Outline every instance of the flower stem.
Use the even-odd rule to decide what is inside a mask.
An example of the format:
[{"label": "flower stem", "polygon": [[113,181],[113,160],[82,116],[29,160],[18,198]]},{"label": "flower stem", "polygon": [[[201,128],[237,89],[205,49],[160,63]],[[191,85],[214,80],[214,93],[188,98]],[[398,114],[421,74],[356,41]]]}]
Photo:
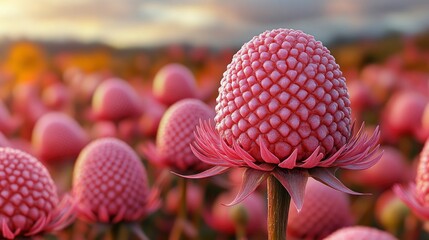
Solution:
[{"label": "flower stem", "polygon": [[172,231],[170,235],[169,240],[179,240],[182,234],[182,233],[187,216],[186,211],[187,186],[187,179],[185,178],[179,178],[180,201],[179,204],[178,215],[176,218]]},{"label": "flower stem", "polygon": [[286,228],[290,201],[291,197],[287,191],[279,181],[272,175],[270,175],[267,180],[268,214],[268,219],[267,223],[268,231],[268,240],[286,240]]}]

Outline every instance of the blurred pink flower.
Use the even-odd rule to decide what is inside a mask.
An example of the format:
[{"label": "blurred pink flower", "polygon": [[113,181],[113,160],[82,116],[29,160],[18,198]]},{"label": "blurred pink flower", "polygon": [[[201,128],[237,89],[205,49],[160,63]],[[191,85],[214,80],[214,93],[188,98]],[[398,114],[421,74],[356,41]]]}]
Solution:
[{"label": "blurred pink flower", "polygon": [[415,182],[409,183],[408,186],[395,185],[393,189],[396,195],[410,207],[413,212],[423,220],[429,220],[429,138],[425,144],[421,153],[420,154],[420,159],[419,164],[417,170],[417,174]]},{"label": "blurred pink flower", "polygon": [[150,212],[153,205],[150,196],[146,171],[143,165],[137,155],[132,148],[122,141],[114,138],[102,138],[93,141],[84,148],[80,154],[75,166],[73,174],[73,187],[72,192],[76,207],[78,217],[89,222],[93,222],[114,223],[122,221],[136,221],[141,219]]},{"label": "blurred pink flower", "polygon": [[304,199],[304,205],[299,213],[296,208],[290,208],[287,229],[287,238],[296,239],[322,239],[336,230],[340,228],[352,225],[354,222],[354,218],[352,214],[348,197],[345,193],[333,189],[319,182],[313,180],[308,182],[305,192]]},{"label": "blurred pink flower", "polygon": [[394,236],[389,233],[375,228],[360,226],[352,226],[354,227],[349,227],[338,230],[323,240],[346,240],[344,239],[351,240],[397,240]]},{"label": "blurred pink flower", "polygon": [[201,120],[206,120],[213,117],[214,111],[207,105],[200,100],[196,99],[183,99],[170,106],[162,117],[158,130],[156,140],[156,146],[152,143],[148,143],[142,148],[149,161],[156,165],[169,167],[176,171],[184,172],[189,171],[206,169],[207,165],[198,159],[191,151],[190,144],[195,140],[194,133],[196,127]]}]

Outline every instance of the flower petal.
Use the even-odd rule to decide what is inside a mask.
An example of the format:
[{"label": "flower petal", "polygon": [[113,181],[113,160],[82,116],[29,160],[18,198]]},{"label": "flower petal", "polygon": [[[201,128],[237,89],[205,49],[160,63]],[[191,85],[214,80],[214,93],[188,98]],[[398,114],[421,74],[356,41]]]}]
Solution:
[{"label": "flower petal", "polygon": [[15,237],[15,235],[11,230],[7,224],[6,220],[4,218],[2,221],[2,235],[7,238],[10,239],[14,239]]},{"label": "flower petal", "polygon": [[158,167],[162,167],[164,165],[164,161],[163,160],[159,155],[156,148],[155,144],[152,142],[149,142],[142,144],[139,149],[142,154],[143,152],[143,154],[150,163]]},{"label": "flower petal", "polygon": [[278,167],[282,168],[291,169],[295,167],[296,167],[296,163],[298,152],[298,151],[296,148],[289,157],[281,162],[282,163],[278,164]]},{"label": "flower petal", "polygon": [[277,180],[283,185],[289,193],[296,206],[297,210],[300,211],[303,205],[304,194],[305,192],[305,187],[309,176],[307,170],[295,169],[291,170],[276,168],[272,173]]},{"label": "flower petal", "polygon": [[316,166],[320,163],[320,161],[323,157],[324,155],[321,153],[319,153],[320,149],[320,146],[318,146],[308,158],[303,161],[303,164],[299,165],[299,167],[306,168],[312,168]]},{"label": "flower petal", "polygon": [[200,173],[191,175],[183,175],[178,173],[172,172],[173,174],[186,178],[193,179],[197,179],[209,177],[221,174],[227,171],[231,167],[219,166],[215,166],[213,167],[208,169]]},{"label": "flower petal", "polygon": [[394,185],[393,188],[394,193],[418,216],[422,219],[426,221],[429,220],[429,209],[422,204],[418,199],[417,193],[413,190],[415,190],[415,183],[411,183],[407,186],[402,186],[398,184]]},{"label": "flower petal", "polygon": [[367,195],[369,194],[355,192],[345,186],[339,179],[335,177],[334,173],[336,169],[330,168],[314,168],[308,170],[311,176],[315,179],[323,183],[328,186],[333,188],[339,191],[355,195]]},{"label": "flower petal", "polygon": [[267,178],[269,173],[265,172],[266,171],[261,171],[250,168],[246,168],[244,172],[243,171],[242,183],[238,192],[235,198],[231,203],[225,205],[228,206],[232,206],[237,204],[244,200],[247,197],[253,192],[254,192],[257,187]]},{"label": "flower petal", "polygon": [[263,141],[261,135],[258,139],[258,144],[259,142],[261,156],[262,158],[265,162],[275,164],[279,164],[280,162],[280,161],[274,154],[269,151],[266,145]]},{"label": "flower petal", "polygon": [[212,165],[216,165],[231,166],[231,164],[227,161],[226,161],[222,158],[216,157],[218,156],[208,155],[207,152],[205,152],[203,153],[199,147],[196,145],[190,145],[191,150],[196,157],[202,161],[208,164]]}]

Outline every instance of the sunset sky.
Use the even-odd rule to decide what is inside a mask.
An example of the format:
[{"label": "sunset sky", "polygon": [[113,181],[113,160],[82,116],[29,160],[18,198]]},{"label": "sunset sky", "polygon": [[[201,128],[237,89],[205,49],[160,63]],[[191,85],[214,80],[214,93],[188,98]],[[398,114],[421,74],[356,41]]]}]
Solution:
[{"label": "sunset sky", "polygon": [[412,33],[429,27],[429,1],[425,0],[356,0],[270,0],[266,1],[252,0],[167,0],[163,1],[159,0],[40,0],[36,1],[20,0],[0,0],[0,38],[26,38],[44,40],[58,40],[71,39],[86,42],[101,41],[118,47],[141,46],[149,46],[170,43],[184,43],[215,46],[240,45],[248,40],[253,36],[266,30],[282,27],[300,29],[316,36],[318,40],[327,41],[339,36],[351,36],[378,35],[391,31],[398,31],[406,33]]}]

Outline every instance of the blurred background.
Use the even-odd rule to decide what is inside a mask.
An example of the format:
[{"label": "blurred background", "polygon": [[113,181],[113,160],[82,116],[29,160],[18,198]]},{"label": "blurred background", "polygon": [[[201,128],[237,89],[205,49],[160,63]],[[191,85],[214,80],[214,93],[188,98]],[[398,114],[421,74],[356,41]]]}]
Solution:
[{"label": "blurred background", "polygon": [[[279,28],[299,29],[314,36],[330,49],[347,80],[354,117],[359,127],[364,120],[369,130],[381,125],[382,133],[380,144],[389,158],[367,173],[360,172],[356,175],[346,172],[338,174],[354,191],[373,192],[373,196],[350,196],[350,207],[356,224],[372,226],[387,230],[401,239],[426,239],[422,225],[390,190],[395,183],[405,183],[414,179],[419,153],[429,133],[429,1],[425,0],[303,0],[299,1],[285,0],[209,0],[205,1],[189,0],[110,0],[0,0],[0,94],[1,100],[0,121],[10,121],[1,131],[13,146],[36,154],[32,140],[33,129],[39,118],[48,112],[59,111],[71,116],[93,139],[106,135],[118,137],[130,144],[141,156],[153,181],[157,173],[139,150],[142,141],[155,139],[158,123],[168,105],[160,104],[152,95],[152,82],[159,70],[170,63],[179,63],[189,68],[194,76],[203,100],[211,106],[215,104],[218,84],[233,55],[243,44],[264,31]],[[95,124],[91,106],[92,94],[102,82],[112,77],[124,79],[136,90],[145,109],[144,114],[135,119],[115,125],[109,123]],[[168,232],[171,227],[171,214],[157,212],[142,225],[152,239],[167,239],[157,229]],[[69,191],[71,166],[65,170],[56,166],[49,169],[60,190]],[[203,237],[213,236],[217,239],[234,239],[234,233],[224,233],[207,224],[201,224]],[[215,197],[226,189],[207,182],[208,188],[217,190],[202,198],[210,205]],[[264,231],[252,239],[264,239]],[[163,200],[169,189],[164,189],[162,196]],[[67,239],[66,231],[59,239]],[[150,104],[160,108],[150,110]]]}]

